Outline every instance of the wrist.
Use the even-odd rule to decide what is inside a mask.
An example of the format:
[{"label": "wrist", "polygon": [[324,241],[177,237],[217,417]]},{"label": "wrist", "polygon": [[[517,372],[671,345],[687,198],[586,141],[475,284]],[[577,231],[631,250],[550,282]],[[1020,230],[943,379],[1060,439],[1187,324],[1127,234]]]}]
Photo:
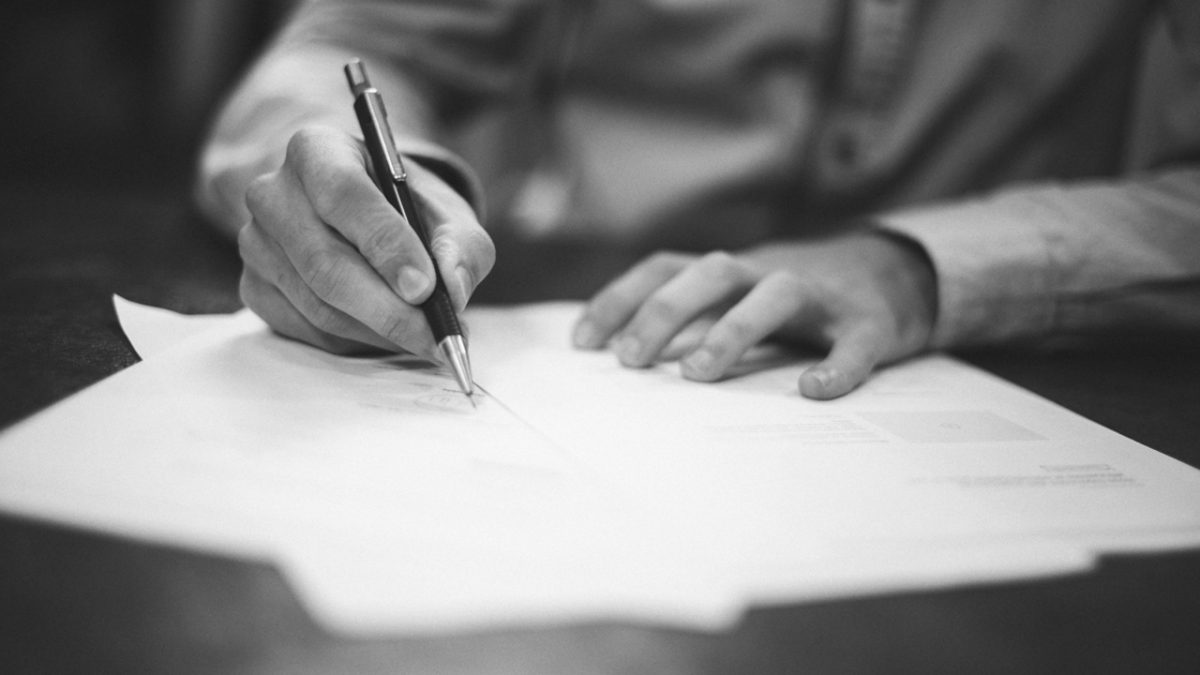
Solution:
[{"label": "wrist", "polygon": [[913,352],[924,351],[929,346],[938,317],[938,291],[936,269],[929,254],[919,242],[902,234],[872,227],[861,233],[866,266],[876,271],[878,282],[895,311],[898,331],[902,340]]}]

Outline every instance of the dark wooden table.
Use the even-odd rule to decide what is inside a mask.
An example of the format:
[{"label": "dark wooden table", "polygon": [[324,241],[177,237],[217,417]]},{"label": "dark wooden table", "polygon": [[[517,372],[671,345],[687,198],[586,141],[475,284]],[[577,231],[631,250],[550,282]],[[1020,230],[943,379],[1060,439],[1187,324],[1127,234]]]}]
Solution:
[{"label": "dark wooden table", "polygon": [[[1093,574],[932,592],[915,592],[751,611],[737,630],[720,635],[606,624],[520,629],[423,639],[345,640],[325,633],[313,624],[276,570],[267,565],[113,537],[0,515],[0,673],[1055,673],[1200,673],[1200,551],[1107,557]],[[7,186],[0,192],[0,426],[6,426],[138,360],[120,333],[110,302],[111,294],[192,313],[234,310],[239,263],[233,247],[211,234],[191,212],[183,192],[120,192]],[[1200,345],[1163,345],[1031,352],[997,351],[962,354],[966,359],[1193,466],[1200,466]],[[579,297],[624,261],[601,266],[583,250],[563,250],[543,272],[560,277],[553,297]],[[545,298],[538,285],[525,282],[520,256],[501,245],[499,268],[479,299],[497,302]]]}]

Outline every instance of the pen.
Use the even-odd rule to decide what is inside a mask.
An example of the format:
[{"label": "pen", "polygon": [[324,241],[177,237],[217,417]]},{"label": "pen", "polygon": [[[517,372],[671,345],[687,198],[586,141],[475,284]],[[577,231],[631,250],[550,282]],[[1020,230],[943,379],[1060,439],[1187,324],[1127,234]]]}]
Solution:
[{"label": "pen", "polygon": [[345,65],[344,71],[354,98],[354,107],[372,164],[375,182],[386,198],[416,232],[433,263],[435,286],[430,296],[421,306],[439,348],[451,368],[460,388],[468,396],[472,396],[474,388],[465,340],[431,247],[430,236],[412,198],[404,166],[395,147],[382,97],[369,81],[362,60],[354,59]]}]

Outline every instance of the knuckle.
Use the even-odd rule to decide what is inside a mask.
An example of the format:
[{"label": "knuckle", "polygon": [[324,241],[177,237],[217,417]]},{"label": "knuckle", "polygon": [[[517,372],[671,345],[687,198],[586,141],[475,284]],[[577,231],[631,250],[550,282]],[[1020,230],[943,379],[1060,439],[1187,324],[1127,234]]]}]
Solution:
[{"label": "knuckle", "polygon": [[327,222],[344,222],[356,216],[356,197],[358,177],[341,167],[327,171],[321,182],[319,189],[310,190],[310,200],[318,215]]},{"label": "knuckle", "polygon": [[476,272],[476,277],[481,278],[491,271],[496,259],[496,248],[492,239],[481,229],[472,229],[467,238],[467,249],[476,253],[472,257],[474,262],[479,268]]},{"label": "knuckle", "polygon": [[675,323],[679,321],[681,317],[681,311],[674,303],[659,296],[655,295],[647,299],[644,303],[639,313],[645,320],[656,323]]},{"label": "knuckle", "polygon": [[387,313],[374,320],[369,324],[377,333],[386,339],[399,344],[403,344],[402,339],[407,335],[407,321],[397,313]]},{"label": "knuckle", "polygon": [[312,302],[306,309],[305,315],[313,326],[324,332],[333,333],[343,332],[347,328],[345,317],[338,310],[323,302]]},{"label": "knuckle", "polygon": [[314,248],[304,256],[301,274],[304,281],[317,295],[324,298],[333,295],[342,285],[346,276],[346,272],[344,264],[334,252],[324,248]]},{"label": "knuckle", "polygon": [[811,285],[795,274],[785,271],[776,271],[769,274],[761,281],[759,285],[767,295],[772,305],[778,309],[794,306],[797,301],[807,297],[812,298],[816,296],[815,290]]},{"label": "knuckle", "polygon": [[618,324],[623,323],[632,313],[635,308],[633,299],[616,290],[608,290],[594,297],[585,311],[585,318],[597,325],[606,327],[615,328]]},{"label": "knuckle", "polygon": [[723,363],[729,360],[733,351],[731,346],[727,340],[716,334],[709,333],[702,342],[699,348],[708,352],[716,363]]},{"label": "knuckle", "polygon": [[594,297],[588,304],[584,313],[584,317],[590,321],[607,323],[616,315],[620,307],[624,306],[621,300],[616,294],[611,291],[604,291]]},{"label": "knuckle", "polygon": [[369,179],[361,165],[348,162],[342,153],[332,151],[331,130],[323,128],[311,127],[298,130],[288,142],[285,163],[297,178],[310,204],[320,217],[328,222],[335,222],[355,215],[362,182]]},{"label": "knuckle", "polygon": [[693,257],[674,251],[657,251],[649,256],[641,263],[640,267],[651,270],[672,271],[677,270]]},{"label": "knuckle", "polygon": [[246,206],[250,213],[257,216],[268,211],[273,201],[273,193],[275,189],[274,174],[263,174],[253,179],[247,186],[244,197]]},{"label": "knuckle", "polygon": [[257,246],[257,233],[253,230],[256,226],[253,221],[242,227],[237,234],[237,246],[241,257],[245,263],[249,263]]},{"label": "knuckle", "polygon": [[433,257],[438,261],[443,261],[452,266],[461,265],[469,274],[473,283],[477,283],[488,275],[495,264],[496,250],[493,241],[481,228],[473,227],[457,229],[452,233],[445,229],[440,230],[433,240],[431,246]]},{"label": "knuckle", "polygon": [[288,161],[304,162],[313,155],[315,147],[319,146],[324,135],[323,130],[311,127],[307,127],[297,130],[289,139],[286,149],[286,157]]},{"label": "knuckle", "polygon": [[769,273],[764,278],[762,283],[769,286],[774,291],[787,294],[800,294],[805,292],[808,288],[808,284],[799,276],[792,272],[783,270],[777,270]]},{"label": "knuckle", "polygon": [[735,275],[741,266],[730,253],[722,250],[708,252],[695,263],[704,273],[726,277],[730,277]]},{"label": "knuckle", "polygon": [[385,223],[372,223],[365,231],[357,243],[360,253],[375,265],[381,265],[403,253],[403,238],[399,229]]},{"label": "knuckle", "polygon": [[416,341],[414,333],[415,329],[413,321],[407,316],[398,312],[387,312],[374,321],[373,330],[393,344],[404,346],[410,346]]},{"label": "knuckle", "polygon": [[735,317],[728,317],[722,323],[722,328],[720,336],[722,343],[735,343],[741,345],[747,345],[753,342],[757,341],[757,333],[754,326],[747,320]]},{"label": "knuckle", "polygon": [[430,252],[432,256],[439,260],[449,260],[458,257],[457,254],[461,249],[457,242],[443,231],[439,231],[434,237],[430,244]]},{"label": "knuckle", "polygon": [[252,275],[255,283],[259,285],[271,285],[282,288],[287,279],[286,269],[278,259],[272,256],[264,237],[255,224],[251,223],[241,229],[238,234],[238,250],[243,263],[243,275]]}]

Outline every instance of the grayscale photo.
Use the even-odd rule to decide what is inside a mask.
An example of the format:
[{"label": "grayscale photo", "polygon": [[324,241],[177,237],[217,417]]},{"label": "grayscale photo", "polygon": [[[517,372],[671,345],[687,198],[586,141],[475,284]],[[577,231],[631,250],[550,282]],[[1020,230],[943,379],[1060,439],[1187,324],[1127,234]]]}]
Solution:
[{"label": "grayscale photo", "polygon": [[1194,675],[1200,672],[1200,32],[1200,2],[1177,0],[10,0],[0,8],[0,641],[2,674],[817,675]]}]

